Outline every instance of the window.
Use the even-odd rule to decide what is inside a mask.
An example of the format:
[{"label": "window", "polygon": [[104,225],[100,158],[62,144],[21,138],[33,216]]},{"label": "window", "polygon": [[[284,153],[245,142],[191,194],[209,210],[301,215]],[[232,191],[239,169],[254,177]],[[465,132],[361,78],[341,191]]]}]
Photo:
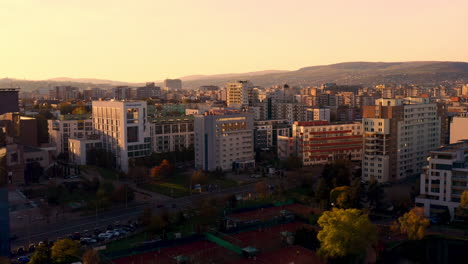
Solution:
[{"label": "window", "polygon": [[138,140],[138,127],[134,126],[136,127],[127,127],[127,142],[129,143],[133,142],[137,142]]}]

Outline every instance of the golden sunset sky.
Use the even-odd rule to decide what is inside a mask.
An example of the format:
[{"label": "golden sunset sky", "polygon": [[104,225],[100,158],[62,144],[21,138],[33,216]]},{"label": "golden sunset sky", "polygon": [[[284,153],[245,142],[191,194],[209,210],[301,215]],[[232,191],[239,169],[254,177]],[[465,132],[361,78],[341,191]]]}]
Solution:
[{"label": "golden sunset sky", "polygon": [[199,74],[235,73],[272,69],[293,70],[301,67],[351,61],[406,61],[425,60],[468,61],[468,0],[252,0],[35,0],[0,0],[0,77],[38,80],[57,77],[96,78],[135,82],[143,82]]}]

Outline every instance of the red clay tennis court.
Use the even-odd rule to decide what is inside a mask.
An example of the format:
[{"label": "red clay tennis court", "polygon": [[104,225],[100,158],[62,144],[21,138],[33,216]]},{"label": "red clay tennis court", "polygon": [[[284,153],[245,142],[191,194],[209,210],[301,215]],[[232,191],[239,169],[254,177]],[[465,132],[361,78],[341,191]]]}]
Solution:
[{"label": "red clay tennis court", "polygon": [[176,264],[175,257],[180,255],[188,257],[190,261],[189,263],[223,263],[224,259],[231,260],[241,259],[241,257],[232,252],[209,241],[200,241],[184,245],[166,248],[132,256],[129,256],[113,260],[113,263],[118,264],[170,264]]},{"label": "red clay tennis court", "polygon": [[300,246],[289,246],[277,250],[264,253],[262,253],[254,258],[248,259],[243,259],[236,261],[226,263],[233,264],[288,264],[292,263],[297,264],[324,264],[325,262],[318,257],[314,252],[308,249],[304,248]]}]

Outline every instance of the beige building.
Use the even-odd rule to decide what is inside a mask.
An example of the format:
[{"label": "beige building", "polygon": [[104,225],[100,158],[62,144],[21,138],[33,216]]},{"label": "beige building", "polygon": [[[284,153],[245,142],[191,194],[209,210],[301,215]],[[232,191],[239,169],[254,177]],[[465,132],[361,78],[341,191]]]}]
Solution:
[{"label": "beige building", "polygon": [[468,139],[468,113],[464,113],[457,116],[454,116],[451,121],[450,126],[450,144],[456,143],[461,140],[465,140]]},{"label": "beige building", "polygon": [[227,84],[226,88],[227,94],[227,107],[240,108],[243,106],[247,106],[253,102],[253,84],[248,81],[238,81],[232,82]]},{"label": "beige building", "polygon": [[95,149],[102,149],[102,142],[98,135],[92,135],[85,138],[75,139],[68,139],[69,147],[69,158],[70,162],[81,165],[85,165],[88,163],[87,156],[90,150]]}]

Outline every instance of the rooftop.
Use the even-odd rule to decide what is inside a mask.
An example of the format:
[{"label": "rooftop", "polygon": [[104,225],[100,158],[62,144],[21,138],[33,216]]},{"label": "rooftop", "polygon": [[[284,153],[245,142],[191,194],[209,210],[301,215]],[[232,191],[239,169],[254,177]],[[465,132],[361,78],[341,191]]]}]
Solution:
[{"label": "rooftop", "polygon": [[460,140],[459,142],[447,145],[436,149],[430,152],[450,152],[452,153],[457,151],[461,148],[463,148],[468,147],[468,140]]}]

